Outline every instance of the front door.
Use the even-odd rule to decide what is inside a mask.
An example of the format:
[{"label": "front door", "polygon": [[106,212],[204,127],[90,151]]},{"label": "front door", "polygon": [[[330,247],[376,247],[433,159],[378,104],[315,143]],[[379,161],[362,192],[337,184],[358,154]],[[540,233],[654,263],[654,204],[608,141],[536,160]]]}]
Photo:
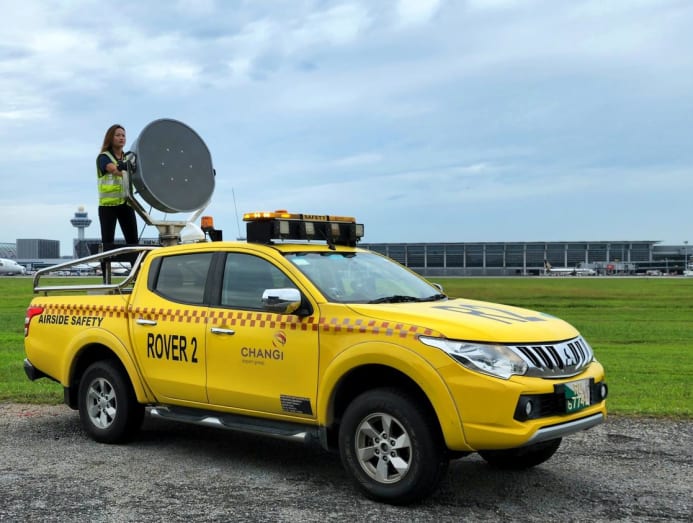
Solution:
[{"label": "front door", "polygon": [[268,260],[255,255],[240,253],[228,253],[225,262],[220,301],[220,305],[210,311],[207,335],[207,390],[210,403],[255,412],[315,417],[318,361],[318,332],[312,328],[318,324],[310,318],[270,313],[263,310],[261,299],[264,289],[296,287],[288,277]]}]

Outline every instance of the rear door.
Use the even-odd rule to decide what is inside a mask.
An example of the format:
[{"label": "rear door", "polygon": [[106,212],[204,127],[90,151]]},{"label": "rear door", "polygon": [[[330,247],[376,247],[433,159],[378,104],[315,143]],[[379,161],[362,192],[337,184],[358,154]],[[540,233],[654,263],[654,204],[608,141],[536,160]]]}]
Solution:
[{"label": "rear door", "polygon": [[140,291],[133,298],[133,305],[130,311],[131,332],[136,357],[148,384],[159,400],[178,400],[207,403],[205,343],[207,308],[205,304],[205,287],[213,255],[211,252],[191,252],[155,258],[149,270],[147,288]]}]

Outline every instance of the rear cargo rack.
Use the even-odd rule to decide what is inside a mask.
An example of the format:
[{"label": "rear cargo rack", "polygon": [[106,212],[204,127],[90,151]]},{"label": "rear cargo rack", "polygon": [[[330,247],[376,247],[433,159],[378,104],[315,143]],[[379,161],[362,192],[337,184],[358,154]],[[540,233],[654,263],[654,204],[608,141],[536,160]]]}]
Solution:
[{"label": "rear cargo rack", "polygon": [[[38,270],[35,274],[33,280],[33,290],[35,294],[41,293],[73,291],[90,291],[100,293],[127,293],[132,282],[134,281],[143,260],[149,251],[160,248],[156,246],[128,246],[88,256]],[[57,271],[61,271],[85,264],[98,262],[102,264],[102,274],[104,283],[100,284],[70,285],[55,285],[43,286],[39,285],[41,277]],[[129,273],[121,282],[112,283],[110,263],[118,261],[131,261],[131,268]]]}]

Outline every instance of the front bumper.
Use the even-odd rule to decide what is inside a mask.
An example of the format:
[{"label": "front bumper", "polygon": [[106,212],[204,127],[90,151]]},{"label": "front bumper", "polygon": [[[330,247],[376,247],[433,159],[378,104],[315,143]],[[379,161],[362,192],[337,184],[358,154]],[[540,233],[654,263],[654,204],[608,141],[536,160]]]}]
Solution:
[{"label": "front bumper", "polygon": [[[544,379],[536,377],[514,376],[506,381],[452,366],[439,369],[448,385],[457,406],[466,448],[459,447],[451,441],[446,439],[451,450],[491,450],[515,448],[568,435],[601,424],[607,416],[605,397],[608,389],[604,385],[604,368],[595,360],[579,375],[564,379]],[[589,383],[590,399],[574,412],[567,412],[565,387],[566,383],[585,380]],[[532,401],[532,408],[527,410],[527,401]]]}]

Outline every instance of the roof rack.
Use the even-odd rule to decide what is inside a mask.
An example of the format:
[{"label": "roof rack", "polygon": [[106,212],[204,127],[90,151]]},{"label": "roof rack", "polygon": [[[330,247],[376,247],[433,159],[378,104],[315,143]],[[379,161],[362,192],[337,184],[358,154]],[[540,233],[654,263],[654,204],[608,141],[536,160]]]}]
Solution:
[{"label": "roof rack", "polygon": [[[95,291],[117,293],[125,293],[133,281],[144,258],[149,251],[159,248],[158,246],[128,246],[88,256],[38,270],[35,274],[33,280],[33,287],[34,293],[46,293],[57,291]],[[105,270],[103,284],[67,285],[39,286],[41,277],[54,272],[85,264],[101,262]],[[132,264],[129,274],[123,281],[113,284],[111,278],[110,263],[115,261],[128,261]]]}]

